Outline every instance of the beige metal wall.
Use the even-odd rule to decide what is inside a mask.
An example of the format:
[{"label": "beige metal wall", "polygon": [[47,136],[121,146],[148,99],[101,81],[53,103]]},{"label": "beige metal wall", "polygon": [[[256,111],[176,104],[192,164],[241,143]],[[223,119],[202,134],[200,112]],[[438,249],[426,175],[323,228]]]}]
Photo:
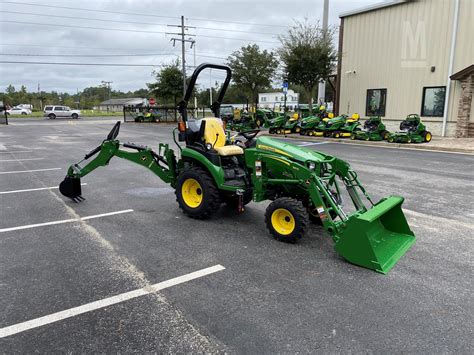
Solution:
[{"label": "beige metal wall", "polygon": [[[385,8],[344,18],[344,29],[342,55],[340,103],[339,109],[341,113],[350,113],[357,112],[365,116],[367,89],[387,88],[387,96],[385,122],[390,129],[398,129],[398,123],[409,113],[421,113],[422,96],[423,86],[445,86],[447,82],[453,17],[454,13],[454,0],[415,0],[404,4]],[[473,42],[474,0],[460,0],[459,25],[453,72],[461,70],[474,62]],[[447,135],[454,135],[460,88],[459,82],[452,82],[448,119]],[[425,117],[424,121],[435,135],[441,134],[442,117]],[[431,72],[431,66],[435,66],[435,71]]]}]

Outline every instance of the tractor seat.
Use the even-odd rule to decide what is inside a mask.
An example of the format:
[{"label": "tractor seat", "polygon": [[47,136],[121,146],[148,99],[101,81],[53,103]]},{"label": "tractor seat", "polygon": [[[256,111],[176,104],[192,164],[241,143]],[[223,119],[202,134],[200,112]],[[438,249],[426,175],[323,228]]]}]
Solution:
[{"label": "tractor seat", "polygon": [[203,138],[206,144],[211,144],[220,156],[229,156],[240,155],[244,154],[244,150],[240,146],[234,145],[225,145],[226,141],[226,136],[225,132],[221,123],[218,119],[214,118],[206,118],[202,120],[205,125],[204,133],[203,134]]}]

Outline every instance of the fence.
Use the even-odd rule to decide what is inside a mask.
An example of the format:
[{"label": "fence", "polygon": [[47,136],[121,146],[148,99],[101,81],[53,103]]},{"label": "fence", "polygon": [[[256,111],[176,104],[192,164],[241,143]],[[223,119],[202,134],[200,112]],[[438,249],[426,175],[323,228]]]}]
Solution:
[{"label": "fence", "polygon": [[[124,122],[177,122],[180,117],[180,115],[176,107],[172,106],[164,106],[160,107],[148,106],[124,106],[123,112],[124,118]],[[199,108],[197,109],[188,109],[188,118],[200,118],[212,116],[210,109],[206,108]]]}]

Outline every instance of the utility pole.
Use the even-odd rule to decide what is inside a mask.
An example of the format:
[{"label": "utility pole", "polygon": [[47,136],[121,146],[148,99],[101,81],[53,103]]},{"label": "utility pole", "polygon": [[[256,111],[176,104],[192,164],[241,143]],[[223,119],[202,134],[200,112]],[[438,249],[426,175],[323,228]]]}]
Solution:
[{"label": "utility pole", "polygon": [[196,42],[192,39],[185,39],[185,36],[196,36],[192,34],[186,34],[186,31],[191,28],[195,28],[196,27],[185,26],[185,21],[184,16],[181,16],[181,25],[167,25],[173,27],[177,27],[181,29],[180,33],[167,33],[165,34],[181,36],[178,38],[174,38],[169,39],[173,42],[174,47],[177,40],[181,42],[182,57],[182,66],[183,86],[183,97],[186,92],[186,68],[185,47],[185,43],[188,42],[192,43]]},{"label": "utility pole", "polygon": [[114,82],[111,81],[101,81],[102,85],[104,85],[104,87],[107,87],[108,91],[108,98],[110,101],[111,97],[111,89],[110,84]]},{"label": "utility pole", "polygon": [[209,80],[210,80],[210,84],[209,88],[210,92],[210,106],[212,106],[212,88],[213,90],[212,83],[212,69],[211,67],[209,71],[210,75]]},{"label": "utility pole", "polygon": [[[323,15],[322,27],[323,33],[324,38],[327,38],[328,24],[329,3],[329,0],[324,0]],[[325,81],[321,81],[318,86],[318,100],[322,100],[324,104],[326,100],[325,95],[325,89],[326,85]]]}]

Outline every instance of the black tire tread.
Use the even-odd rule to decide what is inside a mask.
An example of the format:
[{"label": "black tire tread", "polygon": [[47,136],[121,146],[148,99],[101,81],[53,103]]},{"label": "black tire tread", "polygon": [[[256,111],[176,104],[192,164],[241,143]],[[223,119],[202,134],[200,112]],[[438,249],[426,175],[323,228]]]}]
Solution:
[{"label": "black tire tread", "polygon": [[[195,166],[182,172],[178,177],[177,181],[178,181],[175,192],[177,201],[180,209],[184,212],[183,213],[192,218],[199,219],[207,219],[211,217],[211,215],[218,211],[221,205],[221,200],[219,192],[212,178],[207,171],[200,167]],[[203,187],[204,190],[208,190],[209,198],[207,199],[209,203],[205,205],[202,211],[198,214],[191,213],[181,204],[178,196],[178,192],[181,187],[180,180],[182,179],[183,175],[187,175],[190,171],[200,176],[203,182],[207,187],[207,189]]]},{"label": "black tire tread", "polygon": [[[266,225],[268,229],[275,239],[284,242],[291,243],[295,243],[304,236],[305,233],[309,224],[309,218],[307,210],[300,201],[294,199],[289,197],[281,197],[272,202],[267,208],[265,214],[265,219]],[[287,236],[282,236],[275,231],[272,226],[271,221],[271,216],[274,210],[280,208],[284,208],[290,210],[296,214],[298,218],[299,222],[299,227],[297,222],[296,230],[291,234]]]}]

